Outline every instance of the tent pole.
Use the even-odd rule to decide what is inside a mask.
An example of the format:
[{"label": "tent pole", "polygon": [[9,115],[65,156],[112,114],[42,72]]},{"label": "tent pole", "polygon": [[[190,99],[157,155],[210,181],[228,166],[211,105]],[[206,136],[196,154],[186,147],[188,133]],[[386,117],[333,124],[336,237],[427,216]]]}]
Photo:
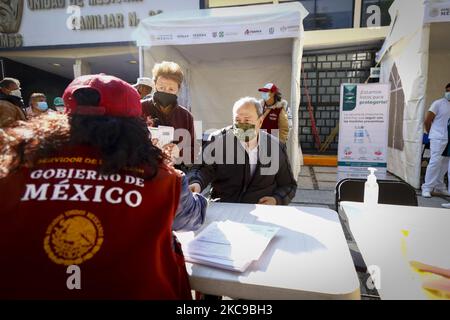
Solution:
[{"label": "tent pole", "polygon": [[143,47],[141,46],[139,46],[139,77],[143,77],[144,75],[144,69],[143,52]]}]

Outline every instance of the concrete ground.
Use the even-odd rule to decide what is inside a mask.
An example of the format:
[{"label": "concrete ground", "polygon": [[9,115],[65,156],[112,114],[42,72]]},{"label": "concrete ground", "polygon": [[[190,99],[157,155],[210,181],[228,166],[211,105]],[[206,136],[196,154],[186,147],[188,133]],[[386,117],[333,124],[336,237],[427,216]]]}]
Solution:
[{"label": "concrete ground", "polygon": [[[323,207],[327,207],[334,210],[335,208],[335,196],[334,192],[336,183],[337,167],[302,166],[298,181],[298,187],[296,195],[292,202],[293,205],[299,205]],[[418,202],[420,207],[428,207],[441,208],[442,203],[450,202],[450,197],[440,196],[435,196],[431,198],[425,198],[421,196],[420,190],[417,190]],[[388,179],[398,180],[396,177],[388,173]]]},{"label": "concrete ground", "polygon": [[[335,192],[337,169],[336,167],[303,166],[298,181],[298,187],[296,195],[291,204],[294,206],[307,206],[329,208],[335,211]],[[437,196],[430,198],[425,198],[421,196],[420,190],[416,190],[418,198],[419,207],[426,207],[441,208],[442,203],[450,202],[450,197],[441,196]],[[362,299],[379,299],[378,293],[374,290],[369,290],[366,284],[369,277],[368,273],[358,272],[361,286],[360,285]],[[357,246],[353,238],[346,225],[343,224],[343,229],[349,248],[355,252],[359,252]],[[399,180],[395,176],[388,174],[388,179]]]}]

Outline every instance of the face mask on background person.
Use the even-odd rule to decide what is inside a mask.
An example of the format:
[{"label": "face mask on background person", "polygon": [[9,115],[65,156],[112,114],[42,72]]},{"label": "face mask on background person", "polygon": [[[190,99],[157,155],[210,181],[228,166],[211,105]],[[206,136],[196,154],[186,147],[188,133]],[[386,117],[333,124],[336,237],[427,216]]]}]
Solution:
[{"label": "face mask on background person", "polygon": [[263,92],[261,95],[263,100],[266,101],[268,101],[270,98],[270,93],[268,92]]},{"label": "face mask on background person", "polygon": [[234,123],[233,128],[233,134],[241,141],[248,142],[256,137],[256,128],[254,124],[246,123]]},{"label": "face mask on background person", "polygon": [[37,108],[41,111],[46,111],[48,109],[48,105],[47,102],[43,101],[39,101],[38,103],[37,101]]},{"label": "face mask on background person", "polygon": [[22,98],[21,90],[19,89],[17,89],[12,91],[11,90],[10,95],[20,98]]},{"label": "face mask on background person", "polygon": [[449,102],[450,100],[450,92],[445,92],[445,97]]},{"label": "face mask on background person", "polygon": [[177,104],[177,95],[160,91],[156,91],[153,96],[154,100],[159,103],[162,107],[166,107],[168,106]]}]

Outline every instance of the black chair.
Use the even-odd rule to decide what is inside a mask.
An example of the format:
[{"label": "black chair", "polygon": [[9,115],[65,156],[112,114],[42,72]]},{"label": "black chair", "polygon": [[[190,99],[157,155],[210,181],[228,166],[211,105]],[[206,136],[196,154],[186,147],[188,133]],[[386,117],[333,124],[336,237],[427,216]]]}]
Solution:
[{"label": "black chair", "polygon": [[[386,180],[377,180],[379,187],[379,195],[378,202],[382,204],[413,206],[418,206],[416,190],[408,184],[402,181]],[[341,201],[348,201],[363,202],[364,198],[364,185],[367,179],[360,179],[348,178],[342,180],[337,183],[335,193],[335,204],[336,210],[338,210],[338,206]]]},{"label": "black chair", "polygon": [[[385,180],[377,180],[379,187],[379,197],[378,202],[382,204],[413,206],[418,206],[417,196],[415,189],[406,183],[401,181]],[[340,201],[346,201],[363,202],[364,198],[364,186],[366,179],[347,178],[342,180],[337,183],[335,191],[335,203],[336,211],[338,212]],[[350,250],[357,271],[363,272],[367,272],[367,267],[360,253],[353,250]]]}]

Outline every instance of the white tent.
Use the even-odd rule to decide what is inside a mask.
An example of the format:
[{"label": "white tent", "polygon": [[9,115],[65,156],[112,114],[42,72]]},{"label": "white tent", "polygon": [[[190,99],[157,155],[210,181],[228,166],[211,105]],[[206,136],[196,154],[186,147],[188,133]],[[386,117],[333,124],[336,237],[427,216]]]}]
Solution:
[{"label": "white tent", "polygon": [[292,122],[288,144],[288,152],[294,175],[298,176],[303,159],[298,139],[298,108],[300,100],[300,73],[302,53],[303,20],[308,13],[299,2],[289,3],[200,10],[165,13],[142,20],[134,35],[137,45],[142,48],[140,57],[141,75],[150,76],[153,65],[163,60],[175,61],[182,66],[186,76],[181,95],[181,102],[190,107],[196,121],[201,119],[203,128],[196,127],[197,136],[203,132],[228,126],[232,123],[232,107],[234,102],[244,96],[259,96],[257,89],[268,82],[276,83],[291,108]]},{"label": "white tent", "polygon": [[382,49],[378,54],[378,59],[381,63],[381,73],[380,82],[391,83],[391,95],[389,119],[388,170],[403,179],[416,188],[420,188],[421,155],[424,116],[432,101],[442,97],[445,90],[445,86],[450,80],[450,45],[449,41],[450,27],[450,1],[428,0],[396,0],[389,10],[391,17],[391,27]]}]

